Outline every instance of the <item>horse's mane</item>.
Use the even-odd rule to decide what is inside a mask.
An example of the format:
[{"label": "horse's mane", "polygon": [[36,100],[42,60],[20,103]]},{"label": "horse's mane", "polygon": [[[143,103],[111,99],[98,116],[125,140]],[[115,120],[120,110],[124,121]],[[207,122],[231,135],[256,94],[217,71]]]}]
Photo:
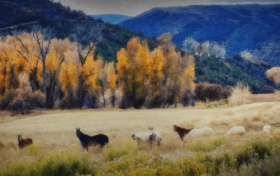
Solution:
[{"label": "horse's mane", "polygon": [[188,129],[182,128],[176,125],[174,125],[174,129],[179,135],[182,141],[184,137],[184,136],[189,133],[192,129]]},{"label": "horse's mane", "polygon": [[176,131],[182,133],[188,133],[193,129],[186,129],[175,125]]}]

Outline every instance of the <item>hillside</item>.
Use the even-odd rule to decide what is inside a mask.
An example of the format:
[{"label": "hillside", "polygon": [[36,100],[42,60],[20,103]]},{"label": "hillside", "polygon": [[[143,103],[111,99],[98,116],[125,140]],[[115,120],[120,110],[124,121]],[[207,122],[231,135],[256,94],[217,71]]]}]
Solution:
[{"label": "hillside", "polygon": [[53,2],[49,0],[24,0],[26,1],[18,0],[1,0],[0,11],[0,28],[22,23],[28,23],[28,22],[41,20],[43,18],[54,18],[58,16],[59,16],[70,19],[83,20],[91,20],[91,18],[90,17],[85,15],[82,11],[71,10],[71,8],[69,7],[65,7],[59,2]]},{"label": "hillside", "polygon": [[183,47],[183,43],[186,38],[190,37],[201,43],[208,41],[224,46],[228,57],[231,57],[235,54],[247,50],[253,54],[253,59],[260,60],[272,64],[280,64],[280,5],[211,5],[205,6],[202,5],[198,6],[177,7],[159,8],[155,8],[148,11],[133,18],[120,23],[120,26],[133,30],[143,32],[144,35],[151,37],[153,36],[158,37],[162,34],[168,32],[174,34],[173,41],[178,47]]},{"label": "hillside", "polygon": [[53,37],[62,38],[71,38],[77,33],[76,28],[81,26],[84,35],[82,40],[80,42],[86,45],[93,41],[98,41],[98,47],[95,53],[102,56],[104,60],[116,62],[116,54],[119,49],[126,46],[129,39],[137,36],[143,39],[147,39],[150,48],[156,47],[157,41],[153,38],[147,38],[142,33],[129,30],[110,23],[104,23],[104,21],[99,19],[96,20],[90,16],[81,11],[71,10],[71,8],[67,6],[67,7],[58,2],[53,2],[50,0],[29,0],[25,1],[17,0],[7,1],[9,0],[2,0],[0,7],[0,34],[5,35],[12,34],[12,31],[31,31],[34,25],[40,25],[45,28],[50,28],[52,31]]},{"label": "hillside", "polygon": [[91,16],[95,19],[97,19],[101,18],[104,22],[108,22],[112,24],[117,24],[125,20],[127,20],[131,18],[130,16],[121,15],[115,14],[105,14],[101,15],[93,15]]},{"label": "hillside", "polygon": [[[0,9],[2,22],[0,28],[0,32],[3,35],[10,34],[14,31],[28,31],[32,30],[33,26],[39,24],[44,27],[47,27],[52,29],[54,37],[61,38],[69,37],[70,38],[76,33],[75,28],[78,26],[83,26],[84,39],[80,41],[83,44],[87,44],[94,40],[98,40],[98,46],[95,53],[102,56],[104,60],[117,62],[116,59],[116,54],[121,48],[126,46],[127,42],[133,37],[137,36],[143,39],[147,39],[151,51],[158,45],[158,41],[154,38],[145,37],[141,32],[132,31],[110,23],[104,23],[104,21],[99,19],[96,20],[80,11],[79,12],[63,6],[59,3],[54,3],[48,0],[40,0],[18,1],[20,0],[8,1],[4,0]],[[242,81],[255,88],[257,93],[260,87],[267,84],[271,85],[272,83],[266,79],[265,71],[272,66],[259,63],[259,62],[246,61],[238,56],[227,59],[213,56],[211,56],[201,62],[198,57],[196,60],[196,82],[202,82],[206,81],[210,83],[217,83],[224,86],[229,85],[233,86],[238,82]],[[14,9],[22,9],[22,13],[19,17]],[[9,18],[3,18],[5,17],[4,13],[10,11]],[[97,37],[92,37],[90,30],[95,32]],[[28,6],[28,12],[19,7],[26,7]],[[174,35],[173,41],[176,42],[178,36]],[[178,51],[184,52],[178,47]]]}]

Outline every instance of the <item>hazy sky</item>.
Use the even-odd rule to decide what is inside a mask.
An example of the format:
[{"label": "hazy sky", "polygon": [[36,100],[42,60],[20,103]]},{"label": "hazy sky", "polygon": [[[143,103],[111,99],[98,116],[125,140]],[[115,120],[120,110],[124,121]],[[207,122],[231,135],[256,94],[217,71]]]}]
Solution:
[{"label": "hazy sky", "polygon": [[263,4],[280,4],[280,0],[53,0],[56,1],[60,1],[63,5],[67,5],[71,7],[71,9],[82,10],[88,15],[105,14],[120,14],[124,15],[133,16],[137,15],[154,7],[182,6],[192,5],[209,4],[250,4],[254,3]]}]

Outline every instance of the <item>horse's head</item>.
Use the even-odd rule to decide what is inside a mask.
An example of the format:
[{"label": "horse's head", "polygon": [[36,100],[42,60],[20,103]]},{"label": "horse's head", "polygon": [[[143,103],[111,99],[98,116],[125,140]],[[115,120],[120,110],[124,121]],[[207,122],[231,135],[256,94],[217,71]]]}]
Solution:
[{"label": "horse's head", "polygon": [[18,135],[18,141],[20,142],[22,139],[21,135]]},{"label": "horse's head", "polygon": [[135,134],[132,135],[133,140],[135,140]]},{"label": "horse's head", "polygon": [[153,127],[149,127],[149,134],[152,135],[153,133]]},{"label": "horse's head", "polygon": [[175,125],[173,125],[174,132],[178,131],[177,130],[177,126]]},{"label": "horse's head", "polygon": [[76,133],[77,137],[79,137],[81,132],[80,129],[81,128],[76,128]]}]

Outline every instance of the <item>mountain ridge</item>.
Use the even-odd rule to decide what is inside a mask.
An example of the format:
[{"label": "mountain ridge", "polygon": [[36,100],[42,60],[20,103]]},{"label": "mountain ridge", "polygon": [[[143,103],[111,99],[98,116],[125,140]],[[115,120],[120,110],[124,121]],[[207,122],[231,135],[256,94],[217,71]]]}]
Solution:
[{"label": "mountain ridge", "polygon": [[202,43],[206,41],[215,42],[226,47],[227,57],[232,57],[235,53],[240,53],[247,50],[251,52],[255,60],[263,61],[272,64],[280,64],[280,35],[280,4],[268,5],[248,4],[246,5],[195,5],[182,7],[180,6],[174,7],[154,8],[126,21],[121,22],[119,25],[128,29],[138,31],[149,37],[158,37],[164,33],[168,32],[173,34],[173,42],[178,46],[182,48],[184,47],[183,43],[186,38],[190,37],[199,42]]}]

